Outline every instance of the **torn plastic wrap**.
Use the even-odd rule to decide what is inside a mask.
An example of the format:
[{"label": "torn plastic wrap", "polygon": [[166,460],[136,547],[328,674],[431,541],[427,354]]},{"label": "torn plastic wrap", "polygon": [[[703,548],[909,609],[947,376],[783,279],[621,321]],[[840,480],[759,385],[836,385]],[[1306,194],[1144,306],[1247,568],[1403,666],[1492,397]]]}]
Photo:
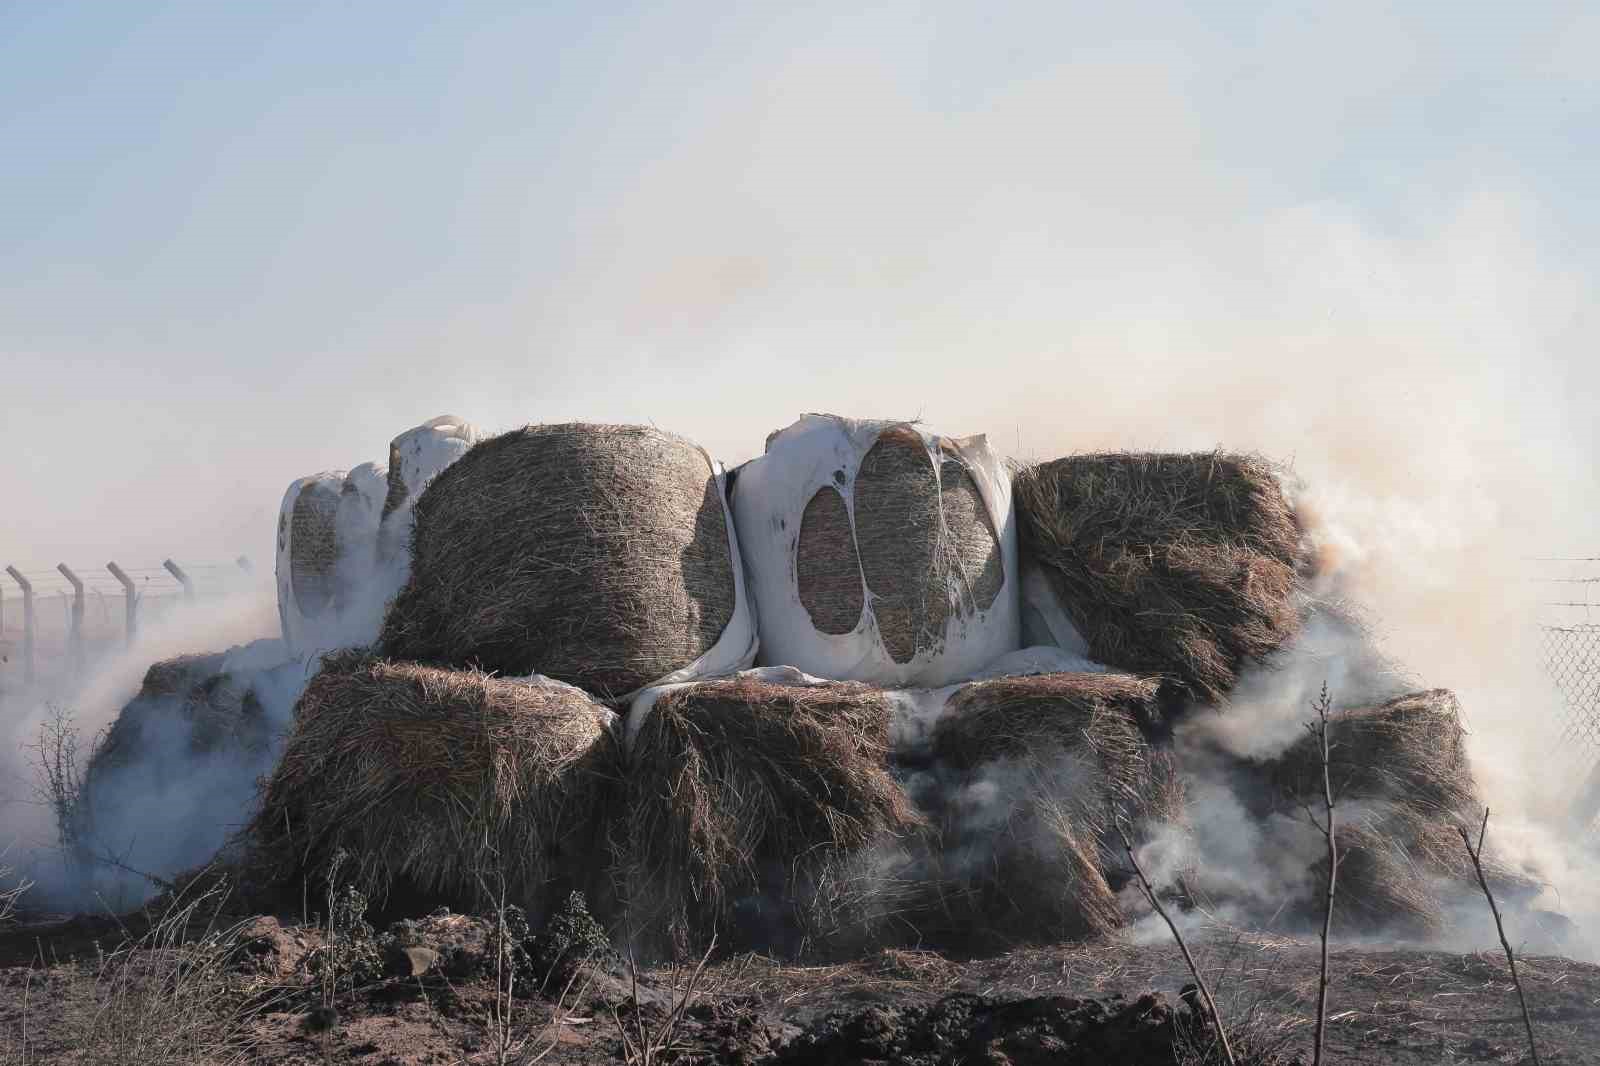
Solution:
[{"label": "torn plastic wrap", "polygon": [[733,492],[733,514],[756,609],[763,665],[788,665],[824,678],[867,681],[888,686],[937,686],[970,674],[1020,646],[1019,577],[1009,475],[983,436],[958,439],[940,436],[908,423],[856,421],[827,415],[809,415],[769,438],[765,454],[741,467]]}]

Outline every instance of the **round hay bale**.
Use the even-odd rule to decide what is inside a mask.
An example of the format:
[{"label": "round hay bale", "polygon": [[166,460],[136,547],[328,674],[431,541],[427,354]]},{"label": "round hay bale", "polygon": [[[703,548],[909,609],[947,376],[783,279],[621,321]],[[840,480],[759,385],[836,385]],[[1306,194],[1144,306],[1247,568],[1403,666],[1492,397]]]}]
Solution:
[{"label": "round hay bale", "polygon": [[307,629],[326,612],[330,612],[335,597],[338,554],[337,517],[346,471],[329,471],[294,480],[285,492],[280,508],[277,538],[276,574],[280,619],[284,641],[292,648],[301,648]]},{"label": "round hay bale", "polygon": [[1065,673],[991,679],[962,686],[951,694],[933,732],[931,746],[934,759],[950,769],[971,770],[1002,759],[1040,764],[1071,761],[1081,770],[1070,783],[1070,806],[1078,826],[1106,846],[1108,859],[1119,853],[1115,829],[1119,817],[1132,827],[1178,815],[1170,807],[1176,794],[1170,760],[1157,759],[1142,730],[1160,722],[1157,682],[1125,675],[1106,673]]},{"label": "round hay bale", "polygon": [[626,784],[629,818],[618,824],[614,845],[630,937],[650,951],[701,952],[715,936],[722,947],[786,945],[791,951],[808,931],[797,928],[818,884],[846,868],[850,859],[878,846],[891,846],[920,831],[923,823],[886,767],[890,708],[884,693],[856,683],[778,683],[764,670],[739,677],[650,690],[637,697],[629,716]]},{"label": "round hay bale", "polygon": [[351,857],[343,867],[359,890],[381,901],[399,887],[463,905],[479,906],[504,883],[508,897],[536,916],[568,885],[588,886],[605,861],[595,844],[616,776],[612,713],[575,688],[547,681],[502,680],[480,672],[445,670],[348,653],[327,657],[296,705],[296,721],[281,762],[267,783],[250,834],[282,878],[325,875],[333,856],[342,848]]},{"label": "round hay bale", "polygon": [[411,577],[387,615],[380,646],[390,656],[482,668],[514,675],[537,672],[617,699],[650,683],[739,668],[753,656],[755,636],[743,600],[743,578],[723,498],[721,475],[701,449],[685,439],[648,427],[574,424],[531,426],[481,443],[432,482],[417,502]]},{"label": "round hay bale", "polygon": [[1144,675],[1168,677],[1181,685],[1194,700],[1223,703],[1246,663],[1266,658],[1286,644],[1301,628],[1302,576],[1308,565],[1297,515],[1283,492],[1277,470],[1260,458],[1220,453],[1202,454],[1105,453],[1072,456],[1022,469],[1014,480],[1021,551],[1028,564],[1037,565],[1046,577],[1045,589],[1057,599],[1096,660]]},{"label": "round hay bale", "polygon": [[[1329,718],[1330,779],[1339,800],[1388,800],[1401,809],[1432,818],[1451,820],[1476,807],[1477,790],[1467,758],[1457,699],[1449,690],[1435,689],[1402,696],[1376,706],[1335,711]],[[1278,803],[1292,810],[1320,799],[1323,787],[1320,748],[1310,736],[1305,736],[1263,768]]]},{"label": "round hay bale", "polygon": [[900,685],[935,686],[966,676],[1019,645],[1018,585],[1009,478],[983,437],[959,439],[938,436],[909,423],[855,421],[827,415],[809,415],[768,438],[765,454],[741,467],[733,492],[733,512],[751,577],[762,637],[761,662],[795,667],[819,676]]}]

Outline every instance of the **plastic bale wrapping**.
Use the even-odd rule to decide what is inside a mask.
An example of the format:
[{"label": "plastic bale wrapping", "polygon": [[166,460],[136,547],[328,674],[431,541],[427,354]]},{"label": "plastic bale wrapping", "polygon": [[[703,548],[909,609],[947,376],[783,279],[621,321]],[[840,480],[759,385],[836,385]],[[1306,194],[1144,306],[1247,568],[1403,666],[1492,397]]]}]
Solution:
[{"label": "plastic bale wrapping", "polygon": [[608,727],[615,715],[576,688],[542,679],[501,679],[476,671],[444,670],[349,652],[327,658],[296,706],[296,723],[279,766],[265,785],[261,808],[249,828],[261,865],[294,882],[326,876],[333,856],[342,849],[351,857],[342,868],[361,891],[381,901],[395,891],[464,906],[483,906],[500,892],[538,917],[570,887],[587,889],[602,882],[605,850],[596,844],[617,782],[617,748]]},{"label": "plastic bale wrapping", "polygon": [[1105,672],[998,678],[956,687],[948,695],[929,742],[930,767],[922,772],[913,791],[942,834],[928,883],[935,895],[922,919],[924,931],[935,938],[1007,942],[1087,937],[1106,933],[1123,922],[1115,891],[1126,872],[1116,828],[1120,819],[1134,836],[1181,816],[1182,794],[1169,757],[1149,747],[1141,728],[1160,722],[1156,682]]},{"label": "plastic bale wrapping", "polygon": [[875,856],[893,854],[923,829],[924,825],[887,768],[890,704],[884,693],[860,684],[823,682],[786,671],[753,671],[738,677],[648,690],[635,700],[627,725],[627,820],[615,823],[619,893],[626,902],[626,934],[648,954],[699,954],[715,939],[722,948],[761,947],[801,953],[818,934],[848,925],[852,936],[862,933],[855,919],[817,912],[819,887],[841,907],[867,909],[880,903],[877,884],[844,883],[873,875]]},{"label": "plastic bale wrapping", "polygon": [[764,454],[739,468],[733,490],[733,511],[759,617],[762,664],[792,666],[821,677],[889,685],[938,686],[962,678],[1020,645],[1015,533],[1008,473],[981,436],[959,439],[937,435],[911,423],[858,421],[826,415],[809,415],[769,437]]},{"label": "plastic bale wrapping", "polygon": [[[400,568],[402,584],[410,548],[414,505],[430,481],[463,456],[484,435],[477,427],[454,415],[440,415],[402,433],[391,441],[386,476],[386,490],[380,509],[380,560],[387,566]],[[398,582],[390,593],[399,590]]]},{"label": "plastic bale wrapping", "polygon": [[1272,465],[1254,457],[1217,453],[1195,454],[1104,453],[1072,456],[1021,469],[1014,481],[1021,552],[1026,564],[1044,574],[1029,597],[1059,604],[1095,660],[1143,675],[1172,678],[1194,700],[1223,703],[1246,663],[1269,657],[1293,637],[1301,626],[1303,578],[1306,562],[1299,522]]},{"label": "plastic bale wrapping", "polygon": [[[1455,820],[1476,808],[1477,792],[1467,757],[1457,698],[1449,690],[1437,689],[1405,695],[1376,706],[1335,711],[1329,719],[1330,781],[1339,800],[1386,800],[1407,811],[1433,819]],[[1323,782],[1320,749],[1313,737],[1305,736],[1263,767],[1277,804],[1291,810],[1321,801]]]},{"label": "plastic bale wrapping", "polygon": [[615,700],[649,685],[730,673],[749,664],[755,653],[755,632],[732,526],[724,501],[722,474],[699,447],[684,439],[649,427],[574,424],[533,426],[482,442],[432,482],[417,502],[411,578],[389,610],[381,640],[385,655],[518,674],[538,672]]}]

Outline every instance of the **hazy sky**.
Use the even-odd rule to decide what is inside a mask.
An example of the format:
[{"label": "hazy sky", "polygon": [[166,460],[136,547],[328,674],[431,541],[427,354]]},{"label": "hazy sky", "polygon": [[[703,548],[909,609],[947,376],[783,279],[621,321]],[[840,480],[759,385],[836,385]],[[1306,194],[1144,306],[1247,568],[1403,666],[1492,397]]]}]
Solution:
[{"label": "hazy sky", "polygon": [[[775,15],[777,5],[28,3],[0,4],[0,564],[227,559],[244,552],[268,561],[277,499],[294,476],[383,457],[393,434],[444,411],[496,428],[549,420],[647,421],[690,435],[733,462],[804,410],[926,419],[945,432],[988,432],[1007,451],[1036,455],[1097,444],[1262,448],[1329,482],[1353,510],[1408,529],[1420,513],[1468,524],[1517,520],[1553,530],[1541,544],[1593,534],[1600,231],[1600,9],[1591,4],[1099,5],[843,5]],[[1460,547],[1472,537],[1435,528],[1421,540]]]}]

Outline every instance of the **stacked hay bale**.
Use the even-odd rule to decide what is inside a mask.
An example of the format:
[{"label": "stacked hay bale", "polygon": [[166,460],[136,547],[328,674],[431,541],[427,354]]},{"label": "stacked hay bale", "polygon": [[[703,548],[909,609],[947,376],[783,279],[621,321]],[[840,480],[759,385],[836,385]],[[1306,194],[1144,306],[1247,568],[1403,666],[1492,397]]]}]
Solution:
[{"label": "stacked hay bale", "polygon": [[614,824],[618,879],[626,913],[623,931],[643,951],[699,953],[715,938],[724,947],[780,945],[797,952],[820,940],[869,939],[887,904],[884,882],[863,883],[880,857],[910,843],[924,825],[888,769],[891,702],[884,692],[861,684],[820,681],[791,671],[757,670],[734,677],[649,690],[635,699],[627,724],[626,817]]},{"label": "stacked hay bale", "polygon": [[983,437],[957,439],[938,436],[910,423],[865,422],[824,415],[810,415],[769,437],[764,455],[739,468],[732,505],[759,612],[763,664],[792,666],[819,676],[894,685],[940,686],[970,674],[1019,645],[1018,582],[1009,478]]},{"label": "stacked hay bale", "polygon": [[1092,658],[1141,675],[1168,678],[1192,701],[1224,703],[1242,668],[1281,649],[1300,629],[1306,558],[1299,521],[1282,488],[1279,472],[1259,458],[1225,454],[1105,453],[1072,456],[1022,469],[1014,480],[1021,550],[1026,567],[1039,569],[1040,578],[1027,584],[1039,616],[1064,612]]},{"label": "stacked hay bale", "polygon": [[389,610],[381,637],[381,649],[390,657],[518,675],[535,672],[582,687],[603,699],[620,700],[648,685],[730,672],[749,664],[755,653],[755,632],[720,471],[697,445],[650,427],[574,424],[533,426],[482,442],[434,480],[416,502],[410,579]]},{"label": "stacked hay bale", "polygon": [[[1445,930],[1449,902],[1476,893],[1476,876],[1455,827],[1475,824],[1482,811],[1466,754],[1457,698],[1448,690],[1436,689],[1404,695],[1375,706],[1337,710],[1329,718],[1328,778],[1345,820],[1335,836],[1340,852],[1335,918],[1344,929],[1425,939]],[[1319,744],[1309,735],[1258,768],[1273,810],[1286,813],[1320,809],[1323,799],[1323,769]],[[1484,868],[1501,899],[1527,899],[1539,890],[1538,881],[1490,854]],[[1313,867],[1306,883],[1315,891],[1300,904],[1309,914],[1326,879],[1325,859]]]},{"label": "stacked hay bale", "polygon": [[1160,720],[1156,682],[1110,673],[1065,673],[996,678],[943,691],[924,766],[910,776],[908,789],[940,833],[926,881],[930,893],[917,917],[924,933],[939,939],[981,944],[1083,937],[1106,933],[1123,922],[1116,895],[1127,875],[1118,828],[1137,838],[1180,814],[1183,798],[1169,758],[1151,747],[1143,732]]},{"label": "stacked hay bale", "polygon": [[616,775],[616,749],[608,727],[614,714],[577,688],[545,680],[502,680],[477,671],[438,669],[351,652],[327,658],[296,705],[294,729],[250,830],[261,849],[260,865],[285,883],[324,876],[341,848],[352,858],[343,868],[357,887],[377,900],[402,891],[473,907],[504,895],[537,916],[571,887],[596,889],[596,827],[605,824]]}]

